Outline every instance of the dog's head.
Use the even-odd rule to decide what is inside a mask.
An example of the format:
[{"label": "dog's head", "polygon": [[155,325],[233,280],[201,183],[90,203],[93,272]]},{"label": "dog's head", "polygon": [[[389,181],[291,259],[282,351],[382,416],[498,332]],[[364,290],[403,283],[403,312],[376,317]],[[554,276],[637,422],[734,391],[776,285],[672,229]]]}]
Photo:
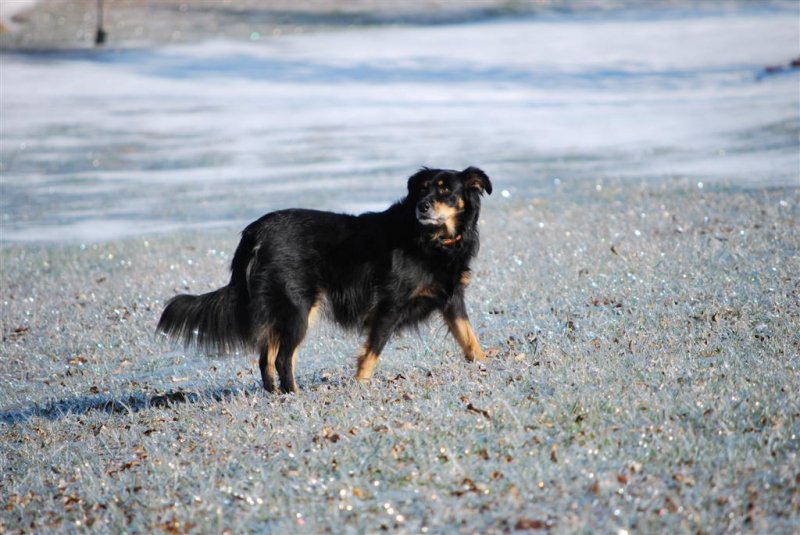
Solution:
[{"label": "dog's head", "polygon": [[465,227],[473,227],[480,211],[480,198],[483,193],[492,194],[492,185],[490,179],[481,169],[469,167],[461,171],[424,168],[408,179],[408,200],[414,208],[416,220],[424,227],[428,227],[434,233],[445,238],[457,238]]}]

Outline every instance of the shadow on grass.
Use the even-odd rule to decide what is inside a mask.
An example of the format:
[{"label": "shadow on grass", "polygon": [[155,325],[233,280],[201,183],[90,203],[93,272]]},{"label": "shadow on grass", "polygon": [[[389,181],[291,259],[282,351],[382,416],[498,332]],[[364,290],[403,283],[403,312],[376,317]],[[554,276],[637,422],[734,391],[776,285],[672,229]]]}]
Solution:
[{"label": "shadow on grass", "polygon": [[[222,402],[240,395],[251,396],[261,392],[267,395],[260,382],[254,382],[249,385],[184,390],[180,389],[161,394],[151,395],[143,393],[135,393],[117,397],[102,394],[74,397],[41,404],[35,404],[30,407],[6,410],[0,410],[0,423],[8,425],[25,422],[34,417],[55,421],[69,415],[80,415],[95,412],[102,412],[110,414],[133,413],[154,408],[167,408],[175,405],[196,403],[203,400]],[[301,390],[312,390],[322,385],[342,385],[342,380],[332,380],[317,373],[300,378]]]},{"label": "shadow on grass", "polygon": [[202,390],[177,390],[155,395],[136,393],[116,398],[108,395],[80,396],[54,401],[44,404],[37,404],[27,408],[0,411],[0,423],[9,424],[24,422],[35,416],[49,420],[57,420],[69,415],[79,415],[93,412],[118,413],[133,413],[152,408],[163,408],[186,403],[194,403],[203,400],[226,401],[237,395],[252,395],[263,390],[260,384],[255,383],[248,386],[221,387]]}]

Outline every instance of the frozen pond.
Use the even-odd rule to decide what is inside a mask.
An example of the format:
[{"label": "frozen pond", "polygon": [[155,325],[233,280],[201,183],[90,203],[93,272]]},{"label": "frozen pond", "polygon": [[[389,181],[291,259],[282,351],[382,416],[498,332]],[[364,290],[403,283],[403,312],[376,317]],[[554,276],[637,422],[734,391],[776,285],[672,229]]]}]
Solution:
[{"label": "frozen pond", "polygon": [[381,207],[402,195],[406,177],[421,165],[444,167],[481,166],[512,196],[544,193],[557,179],[563,184],[623,176],[654,180],[676,176],[748,186],[800,183],[799,70],[764,76],[766,65],[785,64],[800,54],[797,9],[790,3],[786,9],[747,7],[715,13],[686,11],[622,12],[601,16],[498,19],[463,24],[420,27],[365,27],[312,35],[262,37],[256,42],[210,41],[199,44],[118,51],[3,53],[0,103],[1,241],[100,240],[180,228],[240,224],[278,207],[301,206],[357,212]]}]

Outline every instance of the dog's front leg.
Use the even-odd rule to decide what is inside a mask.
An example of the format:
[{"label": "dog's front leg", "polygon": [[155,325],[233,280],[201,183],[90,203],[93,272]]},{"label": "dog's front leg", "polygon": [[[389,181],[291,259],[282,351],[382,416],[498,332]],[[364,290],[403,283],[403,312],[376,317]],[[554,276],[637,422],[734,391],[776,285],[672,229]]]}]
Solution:
[{"label": "dog's front leg", "polygon": [[370,327],[370,331],[364,347],[358,358],[358,365],[356,377],[357,381],[366,382],[371,378],[374,368],[377,363],[380,354],[397,326],[398,318],[396,314],[391,313],[392,305],[378,306],[378,311],[375,316]]},{"label": "dog's front leg", "polygon": [[444,318],[452,335],[463,351],[467,361],[482,361],[486,359],[485,354],[481,348],[476,335],[469,321],[466,310],[463,295],[457,293],[443,311]]}]

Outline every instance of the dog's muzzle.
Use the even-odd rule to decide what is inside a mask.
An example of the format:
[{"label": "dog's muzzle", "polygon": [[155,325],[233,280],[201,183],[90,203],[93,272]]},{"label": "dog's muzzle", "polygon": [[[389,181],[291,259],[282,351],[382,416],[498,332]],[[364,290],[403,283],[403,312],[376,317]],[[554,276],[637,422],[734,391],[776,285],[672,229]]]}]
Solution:
[{"label": "dog's muzzle", "polygon": [[424,225],[440,225],[441,221],[433,211],[431,203],[426,200],[418,202],[416,209],[416,217],[419,222]]}]

